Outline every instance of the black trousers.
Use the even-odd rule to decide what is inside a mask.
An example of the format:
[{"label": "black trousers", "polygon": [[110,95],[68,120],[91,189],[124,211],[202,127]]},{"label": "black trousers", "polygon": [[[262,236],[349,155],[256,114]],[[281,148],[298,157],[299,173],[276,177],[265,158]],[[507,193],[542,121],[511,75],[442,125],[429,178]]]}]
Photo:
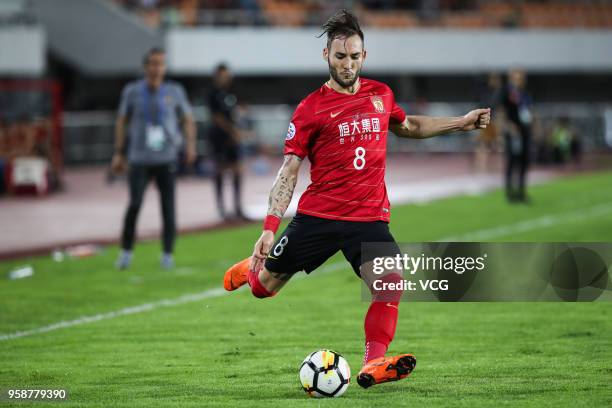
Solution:
[{"label": "black trousers", "polygon": [[130,165],[128,177],[129,189],[129,204],[125,213],[122,236],[122,249],[131,251],[134,245],[136,224],[138,215],[141,207],[145,190],[150,180],[154,179],[158,189],[160,198],[161,209],[163,220],[163,231],[162,235],[163,245],[163,249],[165,253],[172,253],[176,234],[175,209],[175,182],[176,166],[173,164],[165,164],[161,165]]},{"label": "black trousers", "polygon": [[531,133],[529,129],[524,128],[520,130],[520,136],[513,136],[506,132],[504,135],[506,155],[505,180],[505,189],[508,200],[524,200],[526,197],[526,179],[530,160],[531,140]]},{"label": "black trousers", "polygon": [[[226,215],[223,197],[223,171],[226,166],[233,166],[239,164],[240,158],[239,145],[231,140],[231,136],[220,130],[212,130],[210,140],[216,169],[214,177],[215,183],[215,190],[217,206],[219,212],[222,217]],[[242,176],[239,170],[234,170],[233,175],[234,204],[235,214],[240,217],[243,213],[241,206],[242,186]]]}]

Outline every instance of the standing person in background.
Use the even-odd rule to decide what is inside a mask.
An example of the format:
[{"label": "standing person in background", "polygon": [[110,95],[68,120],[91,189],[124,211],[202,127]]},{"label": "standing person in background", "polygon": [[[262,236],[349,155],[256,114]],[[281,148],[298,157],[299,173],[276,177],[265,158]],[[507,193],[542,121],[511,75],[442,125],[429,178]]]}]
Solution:
[{"label": "standing person in background", "polygon": [[573,158],[573,154],[572,143],[575,139],[574,133],[570,126],[570,121],[568,117],[560,117],[557,121],[552,131],[551,137],[553,148],[553,159],[556,164],[565,164],[568,160]]},{"label": "standing person in background", "polygon": [[508,75],[508,83],[502,94],[501,103],[505,113],[504,134],[506,157],[505,182],[506,195],[509,202],[527,202],[526,181],[530,156],[532,132],[532,100],[526,89],[526,77],[524,72],[520,70],[512,70]]},{"label": "standing person in background", "polygon": [[122,249],[116,264],[118,269],[126,269],[131,264],[137,218],[148,182],[153,178],[159,191],[163,221],[163,253],[161,259],[162,267],[168,269],[173,267],[174,263],[172,256],[175,238],[175,177],[178,154],[183,144],[181,133],[179,129],[181,124],[186,140],[185,157],[188,165],[192,165],[196,157],[195,138],[195,124],[190,105],[183,87],[177,83],[164,80],[166,70],[165,53],[161,48],[151,48],[143,58],[144,78],[127,84],[122,92],[115,132],[115,152],[112,159],[111,169],[116,173],[125,170],[128,164],[129,202],[125,215],[121,243]]},{"label": "standing person in background", "polygon": [[498,128],[496,125],[496,119],[494,115],[496,109],[500,102],[500,98],[502,91],[502,79],[500,74],[493,72],[488,75],[487,80],[486,88],[481,96],[480,100],[481,106],[489,106],[493,110],[491,123],[485,128],[480,130],[477,140],[477,144],[475,152],[475,165],[477,170],[481,172],[485,172],[489,170],[490,164],[490,156],[495,153],[497,148]]},{"label": "standing person in background", "polygon": [[215,68],[213,86],[208,96],[211,118],[210,139],[215,165],[215,189],[217,206],[220,217],[224,219],[228,218],[223,199],[223,175],[228,169],[232,174],[235,217],[239,219],[246,219],[241,206],[242,172],[240,161],[240,133],[235,121],[235,110],[237,106],[237,97],[231,93],[232,75],[228,67],[224,64],[220,64]]}]

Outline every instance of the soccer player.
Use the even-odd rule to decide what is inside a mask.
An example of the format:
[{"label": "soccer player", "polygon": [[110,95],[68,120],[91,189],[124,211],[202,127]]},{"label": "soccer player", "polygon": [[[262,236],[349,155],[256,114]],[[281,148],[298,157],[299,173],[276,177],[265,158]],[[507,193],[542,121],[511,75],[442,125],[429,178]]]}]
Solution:
[{"label": "soccer player", "polygon": [[[385,242],[396,248],[395,241],[389,230],[390,208],[384,180],[388,128],[400,137],[421,139],[454,131],[467,131],[486,127],[490,120],[490,109],[476,109],[460,117],[439,117],[407,116],[395,100],[392,90],[383,83],[359,77],[366,56],[363,33],[355,16],[343,10],[330,18],[323,26],[323,34],[328,35],[322,58],[328,63],[330,79],[301,101],[293,115],[286,137],[283,163],[270,193],[269,206],[262,233],[255,245],[252,256],[234,265],[225,273],[224,288],[230,291],[248,283],[254,296],[261,298],[274,296],[297,271],[310,273],[341,249],[357,275],[369,283],[364,270],[374,260],[362,255],[361,242]],[[380,383],[402,379],[411,373],[416,363],[414,356],[407,354],[385,357],[387,349],[395,334],[401,290],[382,294],[372,289],[372,301],[365,318],[365,347],[364,364],[356,380],[364,388]],[[299,200],[297,214],[274,243],[275,234],[292,198],[300,165],[306,156],[311,161],[311,183]],[[388,282],[396,282],[402,278],[399,271],[385,276]]]},{"label": "soccer player", "polygon": [[212,120],[209,132],[215,166],[215,189],[217,206],[220,217],[225,220],[231,218],[227,216],[224,203],[223,184],[224,173],[229,170],[232,176],[234,199],[234,210],[235,218],[239,220],[248,220],[242,210],[241,196],[242,188],[242,169],[240,161],[240,133],[235,121],[238,99],[231,91],[233,78],[229,66],[220,63],[215,69],[213,86],[208,97],[210,111]]}]

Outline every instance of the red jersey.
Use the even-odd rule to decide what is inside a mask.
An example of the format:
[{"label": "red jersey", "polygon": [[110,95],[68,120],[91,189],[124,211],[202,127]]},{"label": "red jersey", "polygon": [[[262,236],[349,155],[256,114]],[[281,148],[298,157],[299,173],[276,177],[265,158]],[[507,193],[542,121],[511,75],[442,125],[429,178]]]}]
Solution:
[{"label": "red jersey", "polygon": [[296,155],[303,158],[307,155],[311,163],[311,183],[299,200],[297,212],[322,218],[364,222],[381,220],[389,223],[390,207],[385,182],[387,134],[390,122],[399,123],[404,121],[406,114],[396,103],[393,92],[387,85],[370,79],[360,78],[360,87],[354,95],[340,93],[325,85],[303,99],[294,112],[286,138],[284,153]]}]

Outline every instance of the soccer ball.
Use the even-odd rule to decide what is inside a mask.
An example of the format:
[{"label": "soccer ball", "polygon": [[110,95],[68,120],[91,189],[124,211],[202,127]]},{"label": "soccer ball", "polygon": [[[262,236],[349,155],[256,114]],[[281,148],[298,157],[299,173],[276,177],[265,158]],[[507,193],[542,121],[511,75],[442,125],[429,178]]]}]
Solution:
[{"label": "soccer ball", "polygon": [[333,351],[324,349],[312,353],[306,357],[300,367],[299,374],[301,383],[304,390],[309,396],[318,398],[325,397],[339,397],[345,392],[349,385],[350,379],[350,368],[344,357]]}]

